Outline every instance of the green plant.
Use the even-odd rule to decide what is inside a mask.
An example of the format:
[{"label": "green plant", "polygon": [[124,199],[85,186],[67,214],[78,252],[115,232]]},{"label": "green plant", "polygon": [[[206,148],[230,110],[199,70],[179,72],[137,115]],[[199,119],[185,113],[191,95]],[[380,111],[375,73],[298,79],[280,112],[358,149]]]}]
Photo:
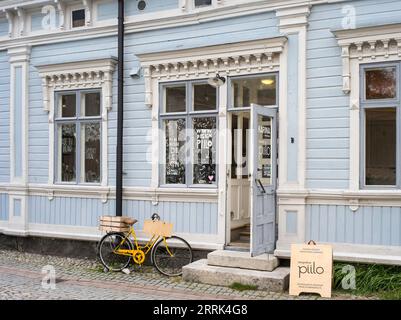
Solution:
[{"label": "green plant", "polygon": [[[356,289],[351,291],[353,294],[368,295],[377,295],[381,298],[386,299],[401,299],[401,267],[399,266],[373,265],[359,264],[352,264],[355,268],[355,281]],[[342,270],[348,264],[342,263],[336,263],[334,266],[334,275],[333,288],[339,290],[343,290],[342,285],[342,281],[345,275]]]},{"label": "green plant", "polygon": [[258,286],[254,285],[247,285],[236,282],[233,282],[229,287],[234,290],[241,291],[253,290],[257,290],[258,288]]}]

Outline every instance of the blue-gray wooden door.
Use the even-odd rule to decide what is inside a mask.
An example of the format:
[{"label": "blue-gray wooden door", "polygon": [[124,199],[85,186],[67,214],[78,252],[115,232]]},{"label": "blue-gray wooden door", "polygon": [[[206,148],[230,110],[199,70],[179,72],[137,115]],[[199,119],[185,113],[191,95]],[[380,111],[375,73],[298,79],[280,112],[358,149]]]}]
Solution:
[{"label": "blue-gray wooden door", "polygon": [[254,256],[264,253],[269,253],[273,252],[275,244],[275,227],[276,205],[276,188],[277,166],[277,108],[252,105],[251,110],[251,158],[252,162],[251,175],[251,255]]}]

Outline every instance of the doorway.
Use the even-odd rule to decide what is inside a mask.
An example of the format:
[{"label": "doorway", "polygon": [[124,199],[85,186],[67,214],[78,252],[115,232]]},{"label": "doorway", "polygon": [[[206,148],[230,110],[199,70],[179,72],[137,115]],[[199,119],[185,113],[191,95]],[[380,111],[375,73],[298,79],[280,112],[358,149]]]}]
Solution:
[{"label": "doorway", "polygon": [[229,125],[231,136],[229,149],[231,160],[231,164],[228,171],[227,182],[228,233],[226,250],[248,251],[253,256],[274,251],[275,240],[276,192],[277,166],[277,106],[261,106],[252,104],[250,108],[230,112]]},{"label": "doorway", "polygon": [[249,154],[250,130],[250,111],[244,111],[240,112],[230,112],[231,149],[231,167],[228,178],[229,208],[229,213],[230,235],[228,243],[228,249],[249,251],[250,245],[250,214],[251,206],[250,199]]}]

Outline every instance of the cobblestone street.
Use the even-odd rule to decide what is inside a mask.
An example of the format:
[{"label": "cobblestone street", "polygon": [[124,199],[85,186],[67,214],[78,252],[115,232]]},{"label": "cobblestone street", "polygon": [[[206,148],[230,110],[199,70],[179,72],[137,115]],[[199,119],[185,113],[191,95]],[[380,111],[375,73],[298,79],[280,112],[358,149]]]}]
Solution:
[{"label": "cobblestone street", "polygon": [[[254,300],[265,299],[270,300],[295,299],[287,294],[274,293],[258,290],[238,291],[225,287],[183,282],[180,278],[167,278],[157,273],[152,267],[146,266],[141,268],[133,266],[130,274],[118,273],[104,273],[101,266],[97,261],[56,257],[10,251],[0,250],[0,299],[26,299],[30,300],[45,299],[66,299],[70,300],[93,299],[111,300],[115,299],[134,300],[161,300],[192,299],[196,300],[209,299],[250,299]],[[56,283],[54,289],[47,289],[42,287],[42,281],[45,275],[41,273],[44,266],[53,266],[56,273]],[[334,294],[334,299],[358,299],[354,296],[342,296]],[[305,295],[296,299],[317,299],[317,296]]]}]

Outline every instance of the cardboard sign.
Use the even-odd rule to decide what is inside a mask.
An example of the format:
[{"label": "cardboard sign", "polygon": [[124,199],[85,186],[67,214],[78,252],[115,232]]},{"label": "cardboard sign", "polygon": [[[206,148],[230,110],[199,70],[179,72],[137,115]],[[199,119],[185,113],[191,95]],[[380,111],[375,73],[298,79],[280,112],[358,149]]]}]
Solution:
[{"label": "cardboard sign", "polygon": [[304,244],[292,244],[291,249],[290,278],[290,295],[298,295],[301,293],[316,293],[321,295],[319,296],[330,298],[331,296],[332,280],[332,265],[333,261],[332,246],[328,245]]},{"label": "cardboard sign", "polygon": [[156,236],[169,237],[172,235],[173,228],[173,224],[172,223],[168,223],[161,221],[145,220],[144,223],[143,231],[149,235],[151,236],[156,235]]}]

